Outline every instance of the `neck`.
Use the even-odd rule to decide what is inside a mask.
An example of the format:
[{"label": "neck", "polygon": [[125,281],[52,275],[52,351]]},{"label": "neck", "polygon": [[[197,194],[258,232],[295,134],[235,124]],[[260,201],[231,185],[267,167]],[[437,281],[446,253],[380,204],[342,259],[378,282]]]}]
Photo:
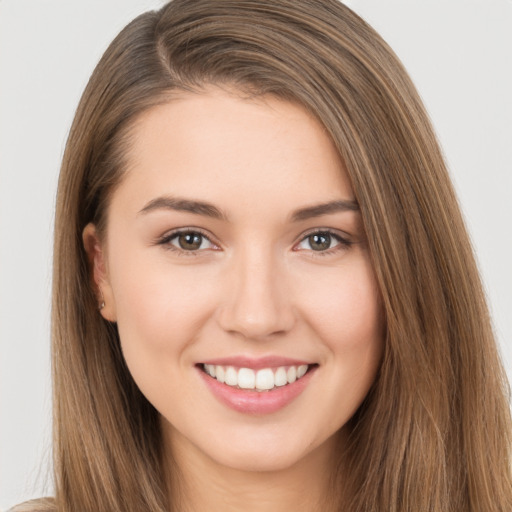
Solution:
[{"label": "neck", "polygon": [[308,454],[290,467],[271,471],[247,471],[221,465],[204,454],[176,431],[172,431],[166,438],[166,453],[172,453],[172,497],[170,502],[174,505],[172,509],[181,512],[233,512],[242,510],[246,512],[281,512],[286,509],[296,512],[312,512],[320,510],[324,512],[339,510],[337,500],[333,498],[332,479],[336,465],[333,455],[336,451],[336,439],[328,442]]}]

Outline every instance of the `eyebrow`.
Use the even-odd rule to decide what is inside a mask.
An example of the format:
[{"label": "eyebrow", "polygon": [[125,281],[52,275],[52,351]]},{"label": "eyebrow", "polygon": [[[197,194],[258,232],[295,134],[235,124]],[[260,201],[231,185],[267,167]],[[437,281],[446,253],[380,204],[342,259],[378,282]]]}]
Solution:
[{"label": "eyebrow", "polygon": [[[139,212],[139,214],[145,214],[159,209],[163,209],[188,212],[221,220],[228,220],[227,215],[218,208],[212,204],[207,202],[166,196],[162,196],[149,201]],[[339,212],[352,211],[359,211],[359,206],[357,202],[352,200],[336,200],[325,203],[305,207],[294,211],[291,216],[292,222],[297,222],[321,216]]]},{"label": "eyebrow", "polygon": [[299,209],[294,212],[291,217],[292,221],[295,222],[301,221],[321,216],[339,212],[352,211],[359,211],[359,206],[357,202],[353,200],[337,200],[329,202],[311,206]]},{"label": "eyebrow", "polygon": [[162,209],[187,212],[195,214],[214,218],[216,219],[227,220],[227,216],[219,209],[210,203],[201,201],[163,196],[154,199],[148,202],[139,212],[139,214],[144,214],[155,210]]}]

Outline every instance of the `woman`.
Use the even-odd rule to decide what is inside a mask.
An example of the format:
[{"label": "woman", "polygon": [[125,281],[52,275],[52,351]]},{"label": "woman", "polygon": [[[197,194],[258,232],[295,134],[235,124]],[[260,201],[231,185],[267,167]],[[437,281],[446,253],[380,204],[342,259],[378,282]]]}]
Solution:
[{"label": "woman", "polygon": [[175,0],[159,11],[140,16],[120,33],[98,65],[83,96],[69,138],[60,178],[56,222],[53,324],[56,498],[31,507],[58,510],[249,510],[452,511],[510,510],[512,503],[510,464],[510,419],[504,374],[499,362],[472,253],[437,143],[418,96],[396,57],[374,31],[339,2]]}]

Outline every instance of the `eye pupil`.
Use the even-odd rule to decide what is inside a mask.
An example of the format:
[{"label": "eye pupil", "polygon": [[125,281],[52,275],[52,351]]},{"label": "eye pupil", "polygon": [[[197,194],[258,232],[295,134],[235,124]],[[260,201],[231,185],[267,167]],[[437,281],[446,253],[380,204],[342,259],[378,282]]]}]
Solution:
[{"label": "eye pupil", "polygon": [[195,233],[183,233],[179,235],[178,240],[180,247],[185,250],[194,250],[199,249],[202,243],[202,235]]},{"label": "eye pupil", "polygon": [[316,233],[308,237],[309,239],[310,246],[313,250],[318,251],[329,249],[331,242],[331,236],[327,233]]}]

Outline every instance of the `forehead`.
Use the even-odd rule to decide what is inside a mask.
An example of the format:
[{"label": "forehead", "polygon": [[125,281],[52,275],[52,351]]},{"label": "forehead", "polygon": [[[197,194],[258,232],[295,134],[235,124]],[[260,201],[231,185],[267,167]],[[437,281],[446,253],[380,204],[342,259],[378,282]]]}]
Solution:
[{"label": "forehead", "polygon": [[200,93],[182,93],[165,104],[157,106],[142,115],[132,128],[127,158],[127,166],[125,178],[114,195],[126,193],[131,194],[134,204],[164,194],[196,196],[211,202],[231,202],[239,199],[259,205],[263,198],[269,202],[279,194],[283,203],[292,198],[295,202],[310,203],[342,198],[348,199],[353,197],[349,179],[337,151],[322,125],[301,106],[269,96],[248,99],[234,93],[213,89]]}]

